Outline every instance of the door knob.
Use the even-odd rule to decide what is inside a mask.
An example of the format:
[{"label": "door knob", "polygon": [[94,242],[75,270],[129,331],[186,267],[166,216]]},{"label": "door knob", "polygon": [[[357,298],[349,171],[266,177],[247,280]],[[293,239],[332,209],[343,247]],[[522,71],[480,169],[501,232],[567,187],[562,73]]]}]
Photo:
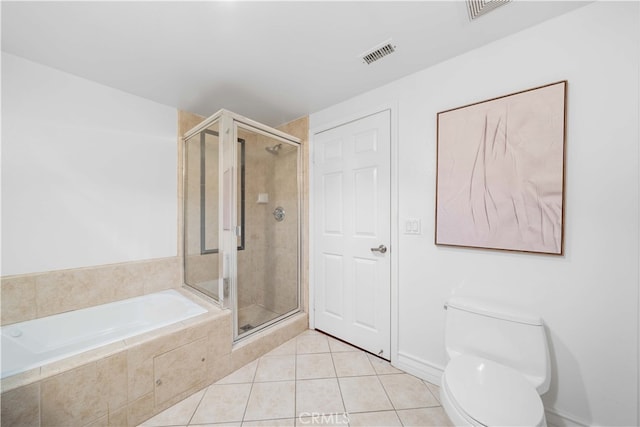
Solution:
[{"label": "door knob", "polygon": [[374,252],[379,252],[383,254],[387,252],[387,247],[384,245],[380,245],[379,247],[375,248],[371,248],[371,251]]}]

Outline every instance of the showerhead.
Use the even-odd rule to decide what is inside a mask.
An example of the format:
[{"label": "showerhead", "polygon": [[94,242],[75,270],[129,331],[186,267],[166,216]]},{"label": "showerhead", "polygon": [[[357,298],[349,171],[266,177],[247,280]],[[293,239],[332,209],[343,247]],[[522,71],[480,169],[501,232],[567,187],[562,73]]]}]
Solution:
[{"label": "showerhead", "polygon": [[273,146],[266,147],[265,150],[271,154],[276,155],[278,155],[282,147],[282,144],[280,143]]}]

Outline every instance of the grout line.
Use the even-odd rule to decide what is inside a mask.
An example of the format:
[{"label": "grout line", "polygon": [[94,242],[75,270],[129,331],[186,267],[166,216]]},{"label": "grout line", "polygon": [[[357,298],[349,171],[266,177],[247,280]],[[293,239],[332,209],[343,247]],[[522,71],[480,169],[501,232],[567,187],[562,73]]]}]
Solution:
[{"label": "grout line", "polygon": [[294,356],[294,412],[294,425],[298,424],[297,423],[298,416],[297,399],[297,389],[298,381],[297,377],[298,373],[298,369],[297,362],[298,358],[297,349],[297,336],[296,338],[296,353]]},{"label": "grout line", "polygon": [[[254,384],[260,362],[261,357],[257,359],[257,364],[250,383],[251,384],[249,394],[247,398],[241,421],[241,425],[245,420],[246,414],[248,408],[248,404],[251,398]],[[249,362],[249,363],[243,366],[244,367],[253,362]]]},{"label": "grout line", "polygon": [[[189,420],[187,422],[187,426],[189,426],[195,414],[198,410],[209,390],[211,386],[210,384],[205,390],[203,394],[190,417],[189,416]],[[177,405],[177,403],[173,405],[172,406],[172,407],[176,405]]]},{"label": "grout line", "polygon": [[347,409],[343,394],[342,392],[340,383],[339,378],[337,374],[337,370],[335,366],[335,362],[333,358],[333,353],[330,353],[333,366],[334,372],[337,376],[335,377],[342,402],[344,410],[344,412],[349,418],[349,413]]}]

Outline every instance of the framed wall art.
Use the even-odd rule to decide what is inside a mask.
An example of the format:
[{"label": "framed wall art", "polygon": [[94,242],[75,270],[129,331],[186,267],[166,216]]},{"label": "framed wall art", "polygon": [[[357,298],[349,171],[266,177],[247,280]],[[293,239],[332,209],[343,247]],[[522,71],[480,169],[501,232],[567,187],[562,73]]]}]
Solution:
[{"label": "framed wall art", "polygon": [[562,81],[440,112],[437,116],[436,226],[435,231],[435,244],[470,247],[562,255],[564,247],[564,177],[567,81]]}]

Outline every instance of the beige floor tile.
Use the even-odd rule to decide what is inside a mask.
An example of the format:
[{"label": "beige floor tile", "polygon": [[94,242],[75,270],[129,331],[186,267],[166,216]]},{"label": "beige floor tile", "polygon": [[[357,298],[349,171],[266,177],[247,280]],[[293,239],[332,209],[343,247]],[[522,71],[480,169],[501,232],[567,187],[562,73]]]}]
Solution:
[{"label": "beige floor tile", "polygon": [[264,356],[259,361],[254,381],[257,382],[295,380],[296,370],[296,355],[286,355],[284,356]]},{"label": "beige floor tile", "polygon": [[303,379],[311,379],[336,377],[333,361],[330,353],[318,353],[316,354],[301,354],[297,356],[296,371],[296,377],[298,380]]},{"label": "beige floor tile", "polygon": [[394,367],[387,361],[375,356],[371,354],[366,354],[373,367],[375,371],[378,375],[395,374],[402,373],[404,372]]},{"label": "beige floor tile", "polygon": [[386,394],[377,376],[364,376],[362,377],[353,377],[339,378],[339,382],[345,406],[348,413],[381,411],[394,409]]},{"label": "beige floor tile", "polygon": [[296,338],[294,338],[277,347],[270,352],[266,354],[266,356],[287,355],[296,355]]},{"label": "beige floor tile", "polygon": [[255,360],[225,377],[219,380],[216,384],[230,384],[249,383],[253,382],[258,364],[259,360]]},{"label": "beige floor tile", "polygon": [[391,411],[371,412],[351,414],[349,417],[349,423],[350,427],[403,427],[395,411]]},{"label": "beige floor tile", "polygon": [[254,383],[247,407],[244,419],[248,421],[255,420],[261,420],[285,418],[293,418],[295,411],[295,381]]},{"label": "beige floor tile", "polygon": [[296,416],[302,417],[317,413],[322,414],[344,413],[344,407],[337,379],[332,378],[330,379],[322,379],[302,380],[296,382]]},{"label": "beige floor tile", "polygon": [[295,419],[291,418],[286,419],[267,420],[253,421],[247,421],[242,423],[242,427],[295,427]]},{"label": "beige floor tile", "polygon": [[439,403],[441,403],[440,398],[440,387],[427,381],[423,381],[427,386],[435,398]]},{"label": "beige floor tile", "polygon": [[392,375],[382,375],[379,378],[390,399],[396,410],[401,409],[419,408],[428,407],[439,406],[439,402],[434,397],[422,380],[408,374],[394,374]]},{"label": "beige floor tile", "polygon": [[[231,422],[229,423],[224,423],[204,424],[191,424],[188,426],[199,427],[241,427],[243,423],[239,422]],[[174,426],[169,426],[172,427]]]},{"label": "beige floor tile", "polygon": [[187,425],[191,419],[207,389],[203,389],[169,408],[141,424],[141,426],[148,427],[155,427],[181,425]]},{"label": "beige floor tile", "polygon": [[359,351],[361,352],[355,352],[333,353],[332,354],[337,376],[340,377],[354,376],[375,375],[376,373],[365,352]]},{"label": "beige floor tile", "polygon": [[349,418],[348,414],[344,413],[340,413],[338,414],[314,414],[310,416],[300,417],[296,418],[296,427],[314,427],[318,426],[329,427],[349,427]]},{"label": "beige floor tile", "polygon": [[338,340],[328,336],[328,340],[331,352],[356,352],[361,351],[360,349]]},{"label": "beige floor tile", "polygon": [[243,416],[249,397],[252,385],[250,384],[214,384],[207,389],[205,394],[192,417],[191,424],[200,424],[242,421]]},{"label": "beige floor tile", "polygon": [[442,407],[433,407],[431,408],[426,408],[403,410],[398,410],[397,413],[404,427],[439,427],[452,426],[452,424]]},{"label": "beige floor tile", "polygon": [[329,346],[328,342],[327,337],[321,334],[303,334],[297,338],[296,342],[297,348],[297,354],[320,353],[326,353],[330,352]]}]

